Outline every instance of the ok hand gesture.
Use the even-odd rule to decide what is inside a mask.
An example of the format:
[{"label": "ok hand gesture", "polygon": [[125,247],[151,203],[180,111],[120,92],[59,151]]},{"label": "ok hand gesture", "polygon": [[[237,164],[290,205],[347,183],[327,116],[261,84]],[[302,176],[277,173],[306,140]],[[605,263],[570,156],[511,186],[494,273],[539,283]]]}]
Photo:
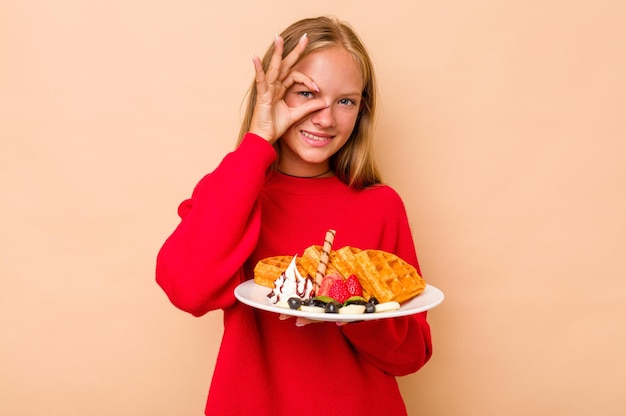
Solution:
[{"label": "ok hand gesture", "polygon": [[305,34],[300,39],[296,47],[283,60],[282,56],[284,41],[281,36],[276,36],[273,53],[266,72],[264,71],[260,58],[256,56],[253,57],[257,95],[249,131],[272,143],[282,136],[288,128],[302,119],[309,114],[325,107],[325,102],[320,99],[311,99],[304,104],[296,107],[288,107],[284,100],[285,92],[296,83],[304,84],[310,91],[319,92],[319,88],[312,79],[300,72],[292,70],[308,43],[308,39]]}]

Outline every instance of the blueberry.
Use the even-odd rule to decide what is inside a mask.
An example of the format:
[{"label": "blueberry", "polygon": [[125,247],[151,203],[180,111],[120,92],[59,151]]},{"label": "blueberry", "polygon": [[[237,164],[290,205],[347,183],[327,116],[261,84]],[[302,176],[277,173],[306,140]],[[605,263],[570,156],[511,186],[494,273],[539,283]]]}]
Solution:
[{"label": "blueberry", "polygon": [[380,303],[379,302],[377,298],[373,297],[371,297],[368,302],[374,304],[372,305],[376,305]]},{"label": "blueberry", "polygon": [[336,302],[330,302],[326,304],[325,311],[327,313],[338,313],[341,306],[342,305]]},{"label": "blueberry", "polygon": [[290,308],[295,310],[299,309],[302,303],[301,299],[296,297],[292,297],[288,299],[288,302],[287,302]]},{"label": "blueberry", "polygon": [[365,304],[365,313],[375,313],[376,311],[376,307],[374,303],[369,302]]}]

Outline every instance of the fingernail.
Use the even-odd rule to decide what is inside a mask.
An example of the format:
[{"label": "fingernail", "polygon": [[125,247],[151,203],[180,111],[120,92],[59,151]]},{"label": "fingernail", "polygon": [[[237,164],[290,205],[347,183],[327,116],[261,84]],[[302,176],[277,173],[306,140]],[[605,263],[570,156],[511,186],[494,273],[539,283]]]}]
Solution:
[{"label": "fingernail", "polygon": [[314,81],[312,81],[312,85],[313,85],[315,91],[318,92],[320,91],[319,87],[317,85]]},{"label": "fingernail", "polygon": [[307,38],[307,33],[304,33],[301,37],[299,41],[300,42],[301,42]]}]

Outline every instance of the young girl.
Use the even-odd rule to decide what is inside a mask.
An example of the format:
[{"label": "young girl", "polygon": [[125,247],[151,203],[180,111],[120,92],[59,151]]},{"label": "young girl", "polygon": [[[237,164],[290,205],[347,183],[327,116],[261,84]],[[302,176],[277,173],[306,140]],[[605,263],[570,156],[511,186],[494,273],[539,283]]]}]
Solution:
[{"label": "young girl", "polygon": [[277,37],[263,59],[253,58],[255,73],[238,147],[197,184],[191,197],[179,206],[181,221],[157,255],[156,279],[174,305],[198,317],[218,308],[224,311],[224,333],[206,405],[206,415],[292,415],[306,412],[349,415],[406,415],[406,410],[395,377],[417,372],[431,357],[431,337],[425,314],[339,325],[327,322],[304,325],[310,321],[282,319],[276,314],[255,309],[237,301],[233,293],[237,285],[252,278],[255,263],[268,256],[301,254],[307,246],[322,243],[327,229],[337,230],[333,248],[348,246],[393,252],[420,270],[403,202],[392,188],[382,184],[372,155],[372,124],[375,114],[377,93],[372,64],[361,41],[347,24],[327,17],[299,20]]}]

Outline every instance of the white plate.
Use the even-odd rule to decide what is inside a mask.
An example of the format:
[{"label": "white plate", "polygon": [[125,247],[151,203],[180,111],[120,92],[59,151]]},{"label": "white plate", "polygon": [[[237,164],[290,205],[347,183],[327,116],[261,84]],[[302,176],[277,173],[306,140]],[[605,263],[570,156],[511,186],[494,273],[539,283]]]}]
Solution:
[{"label": "white plate", "polygon": [[444,295],[441,290],[431,285],[427,285],[424,291],[419,295],[401,305],[400,309],[393,311],[364,314],[348,314],[320,313],[306,312],[277,306],[269,302],[267,296],[271,289],[267,287],[256,284],[253,279],[242,283],[235,289],[234,293],[237,299],[246,304],[255,308],[267,311],[298,317],[303,317],[314,320],[336,322],[344,322],[373,320],[403,316],[415,314],[431,309],[439,305],[444,300]]}]

